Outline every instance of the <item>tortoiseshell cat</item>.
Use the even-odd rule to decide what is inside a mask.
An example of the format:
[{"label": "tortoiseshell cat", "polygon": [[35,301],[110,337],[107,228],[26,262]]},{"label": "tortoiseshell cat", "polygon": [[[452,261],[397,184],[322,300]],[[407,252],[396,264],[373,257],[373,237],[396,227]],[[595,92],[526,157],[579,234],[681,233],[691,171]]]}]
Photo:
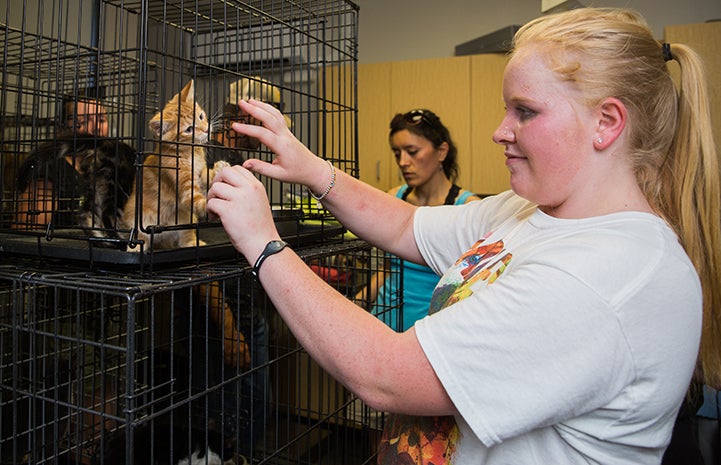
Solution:
[{"label": "tortoiseshell cat", "polygon": [[[229,164],[223,161],[217,162],[212,170],[207,170],[205,149],[202,145],[208,141],[211,125],[205,112],[196,101],[194,81],[190,80],[181,91],[172,98],[149,122],[149,127],[158,139],[154,152],[145,156],[142,168],[142,184],[133,188],[121,218],[121,224],[129,229],[138,224],[137,239],[144,241],[145,249],[169,249],[205,245],[197,237],[194,228],[167,229],[155,234],[151,241],[150,235],[140,230],[149,226],[165,227],[179,225],[192,225],[205,215],[207,199],[206,192],[216,170]],[[137,199],[138,191],[142,191],[141,199]],[[138,221],[134,220],[139,206]],[[137,247],[128,250],[138,251]]]},{"label": "tortoiseshell cat", "polygon": [[[88,134],[75,134],[68,132],[59,135],[56,139],[39,144],[28,156],[18,171],[17,187],[19,194],[16,228],[43,229],[51,220],[55,228],[69,228],[81,226],[88,236],[103,238],[118,238],[116,222],[131,192],[134,175],[135,150],[121,141]],[[56,201],[48,200],[52,196]]]}]

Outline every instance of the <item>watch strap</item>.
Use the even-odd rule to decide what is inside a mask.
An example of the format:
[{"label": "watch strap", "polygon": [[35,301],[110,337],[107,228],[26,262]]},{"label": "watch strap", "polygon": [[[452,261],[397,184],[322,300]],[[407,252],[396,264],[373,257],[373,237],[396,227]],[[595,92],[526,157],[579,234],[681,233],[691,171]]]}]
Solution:
[{"label": "watch strap", "polygon": [[288,245],[285,241],[281,240],[272,240],[267,243],[264,249],[259,256],[256,261],[252,268],[251,272],[254,277],[258,279],[259,270],[263,262],[269,257],[281,251]]}]

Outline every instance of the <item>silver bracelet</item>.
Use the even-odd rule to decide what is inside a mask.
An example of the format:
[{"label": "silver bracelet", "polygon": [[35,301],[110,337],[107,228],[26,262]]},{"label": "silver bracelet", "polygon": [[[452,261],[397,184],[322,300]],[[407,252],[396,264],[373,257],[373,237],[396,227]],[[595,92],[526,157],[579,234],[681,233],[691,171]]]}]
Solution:
[{"label": "silver bracelet", "polygon": [[331,179],[329,184],[321,195],[315,195],[309,188],[308,191],[310,194],[316,201],[320,201],[326,197],[335,184],[336,178],[336,171],[334,165],[328,160],[326,160],[330,167],[331,171]]}]

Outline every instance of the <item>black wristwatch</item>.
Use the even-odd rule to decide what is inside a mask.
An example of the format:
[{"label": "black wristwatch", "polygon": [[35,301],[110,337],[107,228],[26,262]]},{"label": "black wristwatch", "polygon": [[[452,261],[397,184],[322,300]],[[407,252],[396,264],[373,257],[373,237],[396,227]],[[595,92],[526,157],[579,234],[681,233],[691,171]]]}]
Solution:
[{"label": "black wristwatch", "polygon": [[265,259],[272,255],[277,253],[284,249],[288,245],[285,241],[281,240],[273,240],[268,242],[264,249],[261,253],[257,259],[251,271],[252,275],[258,280],[258,273],[261,266]]}]

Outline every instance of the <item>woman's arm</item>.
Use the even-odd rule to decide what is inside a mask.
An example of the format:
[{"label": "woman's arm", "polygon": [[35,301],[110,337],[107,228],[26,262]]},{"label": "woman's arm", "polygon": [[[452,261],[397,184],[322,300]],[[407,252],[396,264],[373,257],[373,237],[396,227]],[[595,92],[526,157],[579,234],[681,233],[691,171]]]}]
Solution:
[{"label": "woman's arm", "polygon": [[[359,237],[384,250],[416,263],[424,263],[416,246],[413,231],[413,218],[416,207],[362,182],[336,168],[334,185],[323,199],[323,204],[342,224]],[[241,109],[262,122],[262,126],[234,123],[232,128],[239,133],[258,138],[276,154],[271,164],[257,159],[247,160],[242,166],[254,172],[287,182],[304,184],[316,195],[323,194],[331,183],[332,171],[328,163],[311,152],[290,132],[281,113],[267,103],[251,100],[240,102]]]},{"label": "woman's arm", "polygon": [[[396,333],[375,317],[351,302],[318,277],[291,249],[287,248],[265,259],[258,273],[259,279],[274,305],[299,342],[323,368],[372,407],[381,410],[424,415],[445,415],[455,413],[453,405],[427,359],[412,329],[404,333]],[[268,242],[279,238],[262,183],[249,171],[239,166],[224,168],[217,176],[209,192],[207,208],[210,215],[219,217],[234,246],[253,264]],[[287,180],[310,179],[322,172],[328,175],[328,165],[308,152],[279,158],[293,161],[294,157],[303,157],[301,164],[265,165],[259,170],[267,174],[280,173]],[[287,155],[290,143],[291,152],[300,150],[290,135],[274,140],[267,134],[259,134],[262,141]],[[353,197],[350,186],[358,186],[362,192],[364,186],[348,176],[348,183],[340,180],[334,202]],[[287,174],[286,169],[295,169],[305,174],[298,176]],[[347,200],[358,208],[363,202]],[[315,183],[312,188],[320,190],[320,183]],[[381,191],[379,199],[387,198]],[[316,160],[317,166],[309,167]]]}]

